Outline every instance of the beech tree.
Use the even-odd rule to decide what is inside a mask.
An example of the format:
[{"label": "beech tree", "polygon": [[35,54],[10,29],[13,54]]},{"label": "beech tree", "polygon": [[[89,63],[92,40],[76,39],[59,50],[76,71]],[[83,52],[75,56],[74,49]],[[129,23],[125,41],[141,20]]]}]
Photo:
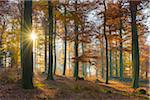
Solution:
[{"label": "beech tree", "polygon": [[139,59],[139,52],[138,37],[137,25],[136,21],[137,7],[137,6],[139,2],[137,1],[130,1],[130,5],[131,17],[131,21],[132,35],[132,63],[133,71],[132,84],[133,88],[138,88],[139,86],[139,62],[140,64]]},{"label": "beech tree", "polygon": [[48,74],[47,79],[54,80],[53,77],[53,6],[51,1],[48,1],[48,10],[49,18],[48,16],[49,30],[49,61],[48,70]]},{"label": "beech tree", "polygon": [[32,42],[29,38],[30,35],[32,31],[32,1],[24,1],[24,17],[23,32],[23,36],[22,34],[23,38],[22,45],[23,49],[22,50],[23,53],[22,58],[22,66],[23,70],[22,79],[23,88],[28,89],[32,89],[33,87],[33,80],[32,82],[33,74],[33,51],[32,53],[33,46]]}]

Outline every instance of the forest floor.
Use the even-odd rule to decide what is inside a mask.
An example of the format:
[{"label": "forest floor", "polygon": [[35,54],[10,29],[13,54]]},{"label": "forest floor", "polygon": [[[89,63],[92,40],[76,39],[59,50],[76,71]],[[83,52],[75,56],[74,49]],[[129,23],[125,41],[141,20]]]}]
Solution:
[{"label": "forest floor", "polygon": [[46,79],[45,74],[36,74],[34,80],[34,84],[35,88],[31,90],[26,90],[21,88],[21,81],[19,81],[11,83],[4,84],[1,80],[0,83],[0,100],[148,100],[149,95],[143,95],[135,93],[135,90],[131,88],[127,85],[119,83],[120,82],[110,81],[110,84],[107,85],[102,82],[95,83],[95,81],[80,80],[76,81],[75,80],[71,78],[67,78],[62,76],[57,76],[53,77],[56,79],[54,81],[48,80],[44,80]]}]

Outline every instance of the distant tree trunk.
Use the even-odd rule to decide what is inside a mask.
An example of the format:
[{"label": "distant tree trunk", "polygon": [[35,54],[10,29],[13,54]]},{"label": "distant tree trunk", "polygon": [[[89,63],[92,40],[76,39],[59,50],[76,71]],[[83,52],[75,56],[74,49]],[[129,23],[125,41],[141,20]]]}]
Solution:
[{"label": "distant tree trunk", "polygon": [[110,56],[109,61],[110,59],[110,67],[109,65],[110,69],[110,79],[112,79],[112,50],[110,50],[109,58]]},{"label": "distant tree trunk", "polygon": [[96,68],[96,78],[98,81],[98,68]]},{"label": "distant tree trunk", "polygon": [[49,63],[48,74],[47,79],[54,80],[53,77],[53,9],[51,1],[48,1],[48,10],[49,16],[48,20],[49,24]]},{"label": "distant tree trunk", "polygon": [[[110,47],[109,57],[110,65],[109,63],[110,70],[110,79],[112,79],[112,52],[111,48],[112,50],[111,45],[111,39],[109,45],[110,43]],[[109,33],[111,36],[111,31],[109,26]]]},{"label": "distant tree trunk", "polygon": [[122,21],[120,17],[120,30],[119,28],[120,32],[119,33],[121,41],[120,42],[120,50],[119,48],[120,54],[120,79],[122,82],[123,78],[123,74],[124,76],[123,69],[124,69],[123,66],[123,50],[122,37]]},{"label": "distant tree trunk", "polygon": [[57,64],[56,57],[56,14],[55,16],[55,20],[54,27],[55,25],[54,32],[54,76],[56,73],[56,68]]},{"label": "distant tree trunk", "polygon": [[104,2],[104,10],[105,8],[104,15],[104,37],[106,42],[105,46],[106,44],[106,79],[105,83],[108,84],[108,41],[106,33],[106,16],[105,11],[106,13],[106,7],[105,0],[104,0],[103,4]]},{"label": "distant tree trunk", "polygon": [[[104,77],[104,50],[103,46],[102,47],[101,50],[101,66],[102,70],[101,68],[102,72],[101,73],[103,79]],[[103,39],[102,37],[101,46],[102,44],[103,45]]]},{"label": "distant tree trunk", "polygon": [[[82,78],[84,78],[85,74],[85,66],[83,62],[82,64]],[[84,54],[84,44],[82,42],[82,54]]]},{"label": "distant tree trunk", "polygon": [[4,56],[5,60],[5,69],[7,66],[7,53],[6,51]]},{"label": "distant tree trunk", "polygon": [[116,48],[115,61],[116,66],[115,64],[116,67],[115,69],[116,71],[116,77],[118,77],[118,63],[117,56],[118,58],[117,49],[117,41],[116,43]]},{"label": "distant tree trunk", "polygon": [[69,55],[68,53],[69,57],[68,60],[69,58],[69,74],[70,76],[71,64],[71,60],[70,47],[71,47],[69,42],[69,53],[68,51]]},{"label": "distant tree trunk", "polygon": [[[67,39],[66,41],[67,35],[67,27],[66,18],[65,19],[64,24],[65,32],[65,36],[64,45],[65,43],[64,52],[64,64],[63,75],[67,74],[66,73],[66,63],[67,57],[66,59],[67,55]],[[66,17],[66,7],[64,7],[65,9],[64,16]]]},{"label": "distant tree trunk", "polygon": [[[74,72],[74,76],[77,81],[78,79],[78,69],[79,65],[78,58],[78,26],[76,20],[75,23],[75,65],[74,69],[75,67]],[[77,11],[77,0],[75,2],[75,11]]]},{"label": "distant tree trunk", "polygon": [[130,1],[130,5],[131,17],[131,21],[132,35],[132,65],[133,69],[131,70],[133,70],[132,85],[133,88],[138,88],[139,86],[139,62],[140,64],[139,59],[139,53],[138,38],[138,33],[137,29],[136,20],[137,7],[138,1]]},{"label": "distant tree trunk", "polygon": [[23,50],[22,65],[23,71],[22,78],[22,82],[23,88],[28,89],[32,89],[33,87],[33,80],[32,82],[33,74],[33,53],[32,48],[33,50],[33,44],[28,41],[32,41],[28,39],[28,37],[30,34],[32,30],[32,0],[29,1],[24,1],[24,20],[23,31],[23,35],[22,48],[23,46],[22,52]]}]

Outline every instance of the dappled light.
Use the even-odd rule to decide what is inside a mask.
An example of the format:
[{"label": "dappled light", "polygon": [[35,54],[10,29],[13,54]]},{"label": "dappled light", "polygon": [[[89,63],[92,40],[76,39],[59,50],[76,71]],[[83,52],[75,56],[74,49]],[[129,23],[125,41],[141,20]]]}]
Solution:
[{"label": "dappled light", "polygon": [[0,100],[150,100],[150,57],[149,53],[150,47],[150,1],[148,0],[0,0]]}]

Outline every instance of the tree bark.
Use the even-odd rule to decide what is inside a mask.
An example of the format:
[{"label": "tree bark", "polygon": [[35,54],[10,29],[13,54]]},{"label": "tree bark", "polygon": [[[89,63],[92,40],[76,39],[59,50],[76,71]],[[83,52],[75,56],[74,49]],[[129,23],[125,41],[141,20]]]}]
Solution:
[{"label": "tree bark", "polygon": [[[112,79],[112,52],[111,43],[111,39],[109,44],[110,46],[109,45],[110,48],[109,57],[110,65],[109,63],[110,71],[110,79]],[[109,26],[109,33],[111,36],[111,31]]]},{"label": "tree bark", "polygon": [[54,27],[55,25],[54,32],[54,76],[56,73],[56,69],[57,63],[56,59],[57,61],[56,56],[56,14],[55,16],[55,20]]},{"label": "tree bark", "polygon": [[[66,41],[67,33],[67,26],[66,19],[65,17],[64,26],[65,30],[65,34],[64,47],[64,64],[63,75],[67,74],[66,73],[66,67],[67,53],[67,39]],[[65,9],[64,15],[66,18],[66,6]]]},{"label": "tree bark", "polygon": [[119,48],[120,46],[119,52],[120,50],[120,63],[119,61],[120,65],[120,79],[122,82],[124,74],[123,71],[124,70],[123,65],[123,50],[122,37],[122,21],[120,17],[120,27],[119,32],[120,30],[119,34],[121,41],[120,40],[120,44]]},{"label": "tree bark", "polygon": [[53,77],[53,9],[51,1],[48,1],[48,11],[49,15],[48,19],[49,25],[49,63],[48,74],[47,79],[54,80]]},{"label": "tree bark", "polygon": [[137,1],[130,1],[130,5],[131,17],[131,21],[132,35],[132,66],[133,70],[132,75],[133,73],[132,82],[132,87],[134,88],[138,88],[139,86],[139,62],[140,64],[139,57],[139,53],[138,38],[138,33],[137,29],[136,20],[137,6]]},{"label": "tree bark", "polygon": [[33,50],[33,44],[29,42],[31,42],[32,41],[28,39],[28,37],[30,34],[32,30],[32,0],[28,1],[24,1],[24,20],[23,31],[23,35],[22,48],[23,46],[22,52],[23,50],[22,66],[23,70],[22,79],[23,88],[28,89],[32,89],[33,87],[33,80],[32,82],[33,74],[33,53],[32,48]]},{"label": "tree bark", "polygon": [[106,79],[105,83],[108,84],[108,41],[106,33],[106,13],[105,15],[106,10],[106,7],[105,0],[104,1],[104,3],[103,1],[105,11],[104,10],[104,37],[106,42],[105,46],[106,46],[105,52],[106,50]]},{"label": "tree bark", "polygon": [[[75,65],[74,74],[75,80],[78,80],[78,69],[79,65],[78,58],[78,26],[76,20],[75,22]],[[75,2],[75,11],[77,11],[77,0]]]}]

